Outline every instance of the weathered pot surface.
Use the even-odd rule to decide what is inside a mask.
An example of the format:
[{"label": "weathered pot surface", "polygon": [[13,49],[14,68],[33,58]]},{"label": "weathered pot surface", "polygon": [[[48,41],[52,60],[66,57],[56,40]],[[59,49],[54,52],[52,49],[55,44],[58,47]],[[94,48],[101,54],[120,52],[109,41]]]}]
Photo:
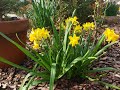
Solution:
[{"label": "weathered pot surface", "polygon": [[[26,37],[27,31],[29,28],[29,21],[26,19],[21,20],[7,21],[1,21],[0,24],[0,32],[4,33],[5,34],[10,38],[24,47],[26,47],[22,45],[16,36],[16,32],[18,36],[21,41],[25,43],[26,41]],[[26,56],[25,55],[22,51],[21,51],[14,45],[1,36],[0,37],[0,45],[1,43],[0,48],[0,56],[14,63],[19,64],[23,62]],[[10,66],[1,62],[0,63],[0,68],[3,68],[8,67]]]}]

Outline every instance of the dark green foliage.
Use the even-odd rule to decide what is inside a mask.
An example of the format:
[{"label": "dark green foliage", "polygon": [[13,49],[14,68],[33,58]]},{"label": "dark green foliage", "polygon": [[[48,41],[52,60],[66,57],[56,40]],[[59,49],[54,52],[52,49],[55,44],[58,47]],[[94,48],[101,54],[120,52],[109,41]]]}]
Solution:
[{"label": "dark green foliage", "polygon": [[75,8],[76,10],[75,16],[77,16],[78,17],[80,22],[83,23],[87,21],[90,21],[92,17],[88,17],[91,15],[93,15],[94,8],[93,10],[92,4],[93,4],[95,0],[62,0],[59,2],[58,13],[61,18],[61,19],[71,16],[73,11],[74,11]]},{"label": "dark green foliage", "polygon": [[92,16],[89,15],[93,15],[94,10],[92,6],[92,5],[94,2],[94,0],[78,0],[77,4],[76,7],[77,5],[76,10],[76,15],[79,19],[80,22],[83,23],[87,22],[92,20]]},{"label": "dark green foliage", "polygon": [[108,2],[106,9],[105,7],[106,11],[105,9],[105,15],[108,16],[116,16],[119,10],[119,5],[118,5],[114,2]]}]

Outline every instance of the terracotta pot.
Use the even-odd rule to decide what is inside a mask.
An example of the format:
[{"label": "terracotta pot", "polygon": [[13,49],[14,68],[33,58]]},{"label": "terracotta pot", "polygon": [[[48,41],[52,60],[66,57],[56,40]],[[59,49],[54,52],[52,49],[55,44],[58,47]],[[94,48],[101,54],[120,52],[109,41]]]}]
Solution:
[{"label": "terracotta pot", "polygon": [[[7,21],[1,21],[0,24],[0,32],[2,32],[8,36],[10,38],[24,47],[26,47],[22,45],[16,36],[16,32],[17,33],[19,38],[22,42],[26,43],[27,30],[29,29],[29,21],[26,19],[21,20]],[[0,37],[0,56],[8,60],[17,64],[19,64],[23,62],[25,58],[26,57],[24,53],[19,50],[16,46],[12,44],[4,38],[1,36]],[[5,64],[0,62],[0,68],[10,67],[8,66],[10,65]]]}]

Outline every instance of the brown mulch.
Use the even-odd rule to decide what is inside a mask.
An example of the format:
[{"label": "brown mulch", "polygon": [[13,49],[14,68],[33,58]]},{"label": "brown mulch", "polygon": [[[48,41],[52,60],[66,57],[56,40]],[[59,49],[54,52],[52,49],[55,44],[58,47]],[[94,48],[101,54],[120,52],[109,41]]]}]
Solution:
[{"label": "brown mulch", "polygon": [[[101,84],[97,82],[93,82],[86,80],[81,84],[78,82],[72,82],[66,81],[62,80],[64,81],[59,82],[58,86],[56,90],[116,90],[117,89],[113,89]],[[98,68],[101,67],[99,68],[108,67],[112,67],[120,70],[120,46],[117,44],[115,45],[110,48],[109,49],[106,54],[106,55],[101,57],[99,60],[100,61],[96,61],[93,66],[94,68]],[[100,80],[110,84],[115,85],[119,87],[120,87],[120,72],[112,71],[108,71],[110,72],[106,72],[106,75],[104,77],[100,78]],[[102,73],[97,73],[100,75],[104,74],[104,72]],[[60,84],[62,83],[64,82],[64,84]],[[65,89],[63,88],[66,87]],[[59,88],[60,86],[60,89]]]},{"label": "brown mulch", "polygon": [[[19,87],[24,78],[27,73],[25,71],[16,69],[17,68],[10,68],[6,69],[0,69],[0,90],[18,90]],[[63,79],[59,80],[56,84],[56,86],[55,90],[115,90],[117,89],[113,89],[101,84],[96,82],[92,82],[88,80],[82,81],[82,83],[77,80],[68,80]],[[99,60],[94,63],[93,68],[104,67],[112,67],[120,70],[120,44],[115,44],[117,45],[114,45],[107,50],[106,55],[102,56]],[[112,71],[108,71],[110,72],[105,72],[108,74],[106,75],[100,79],[100,80],[110,84],[115,85],[119,87],[120,87],[120,72]],[[48,84],[45,84],[41,85],[41,84],[37,86],[30,90],[48,90]],[[33,62],[29,60],[30,61],[26,60],[22,65],[30,68],[33,66]],[[116,32],[120,34],[120,25],[112,25],[111,27],[115,28]],[[100,74],[104,74],[104,72],[102,73],[97,73]]]}]

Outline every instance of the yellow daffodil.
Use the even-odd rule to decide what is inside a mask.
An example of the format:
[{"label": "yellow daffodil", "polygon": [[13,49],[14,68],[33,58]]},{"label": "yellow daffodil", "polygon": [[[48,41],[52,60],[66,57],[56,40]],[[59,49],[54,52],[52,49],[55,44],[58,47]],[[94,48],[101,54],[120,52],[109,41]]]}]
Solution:
[{"label": "yellow daffodil", "polygon": [[80,23],[76,20],[78,19],[75,15],[72,19],[72,17],[67,18],[65,21],[66,24],[70,22],[72,22],[73,25],[76,25]]},{"label": "yellow daffodil", "polygon": [[114,42],[118,40],[119,39],[119,35],[115,34],[114,30],[109,29],[111,28],[106,28],[106,30],[104,32],[105,38],[106,36],[106,41],[110,42]]},{"label": "yellow daffodil", "polygon": [[39,45],[39,41],[34,41],[33,45],[33,49],[35,49],[35,50],[40,48]]},{"label": "yellow daffodil", "polygon": [[90,30],[94,30],[95,26],[95,24],[93,22],[89,23],[91,22],[87,22],[83,24],[83,29],[87,31]]},{"label": "yellow daffodil", "polygon": [[80,33],[82,30],[82,26],[78,25],[74,27],[74,32],[76,33]]},{"label": "yellow daffodil", "polygon": [[91,22],[91,29],[94,30],[95,29],[95,25],[94,22]]},{"label": "yellow daffodil", "polygon": [[72,38],[72,36],[69,36],[69,40],[70,40],[69,44],[73,45],[71,46],[73,47],[78,44],[78,42],[80,38],[81,37],[77,37],[75,33]]},{"label": "yellow daffodil", "polygon": [[33,49],[39,49],[39,42],[43,39],[48,39],[46,38],[50,37],[49,32],[47,29],[43,28],[42,29],[38,28],[36,29],[32,29],[32,30],[29,36],[29,39],[32,43],[33,41]]},{"label": "yellow daffodil", "polygon": [[49,36],[49,31],[48,31],[44,28],[42,28],[40,32],[40,36],[41,34],[42,38],[47,39]]},{"label": "yellow daffodil", "polygon": [[49,36],[49,30],[48,32],[45,28],[39,29],[41,28],[38,28],[34,30],[32,28],[32,30],[29,36],[30,36],[29,39],[32,43],[34,40],[41,40],[43,37],[43,39],[47,39]]},{"label": "yellow daffodil", "polygon": [[61,23],[61,26],[65,31],[66,27],[64,24],[65,23]]},{"label": "yellow daffodil", "polygon": [[33,28],[29,36],[29,40],[32,42],[35,40],[41,40],[42,38],[42,36],[40,34],[40,29],[38,28],[34,30]]},{"label": "yellow daffodil", "polygon": [[36,40],[41,40],[42,39],[41,30],[42,29],[38,28],[36,29],[35,30]]},{"label": "yellow daffodil", "polygon": [[30,34],[29,40],[32,42],[36,39],[35,32],[32,30]]},{"label": "yellow daffodil", "polygon": [[72,18],[71,18],[70,22],[71,21],[73,25],[76,25],[80,23],[76,20],[78,19],[76,16]]},{"label": "yellow daffodil", "polygon": [[115,34],[114,36],[113,34],[112,41],[113,42],[114,42],[118,40],[119,39],[119,35]]}]

